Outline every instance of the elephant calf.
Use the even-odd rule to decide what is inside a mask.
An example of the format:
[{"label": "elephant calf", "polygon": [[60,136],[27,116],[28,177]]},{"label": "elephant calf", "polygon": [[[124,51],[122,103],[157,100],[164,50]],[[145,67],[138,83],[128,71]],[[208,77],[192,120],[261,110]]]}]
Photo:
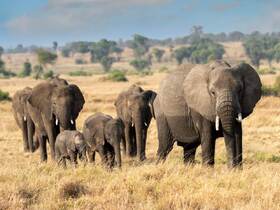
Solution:
[{"label": "elephant calf", "polygon": [[79,154],[79,159],[82,160],[86,158],[86,143],[84,139],[83,134],[78,131],[68,130],[62,132],[57,136],[55,145],[55,149],[56,157],[58,164],[62,164],[65,168],[66,166],[66,159],[70,159],[71,162],[76,165],[77,163],[77,157]]},{"label": "elephant calf", "polygon": [[115,155],[116,157],[117,166],[121,168],[121,160],[120,143],[124,138],[124,127],[122,121],[119,119],[114,119],[110,116],[102,113],[96,113],[88,118],[85,122],[83,128],[83,133],[86,141],[89,146],[89,159],[92,163],[95,159],[95,152],[99,153],[103,163],[107,164],[111,169],[114,165],[115,161]]}]

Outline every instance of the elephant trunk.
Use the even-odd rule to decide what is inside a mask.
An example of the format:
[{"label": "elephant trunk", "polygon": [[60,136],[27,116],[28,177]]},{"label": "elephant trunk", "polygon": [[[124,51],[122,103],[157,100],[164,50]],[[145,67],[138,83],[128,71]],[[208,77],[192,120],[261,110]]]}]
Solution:
[{"label": "elephant trunk", "polygon": [[235,123],[241,123],[242,121],[242,116],[240,106],[238,100],[234,100],[234,98],[233,94],[228,91],[225,92],[219,97],[217,101],[217,110],[216,129],[219,124],[219,119],[220,119],[224,134],[227,152],[228,156],[229,164],[230,167],[235,167],[238,159],[238,156],[242,153],[241,149],[239,152],[240,145],[241,147],[242,142],[237,141],[236,136],[236,128],[237,124]]},{"label": "elephant trunk", "polygon": [[138,113],[135,121],[136,140],[137,157],[138,157],[140,161],[143,161],[145,158],[145,154],[146,153],[142,152],[143,143],[142,138],[143,140],[142,129],[143,131],[143,126],[144,122],[142,122],[142,117],[140,113]]}]

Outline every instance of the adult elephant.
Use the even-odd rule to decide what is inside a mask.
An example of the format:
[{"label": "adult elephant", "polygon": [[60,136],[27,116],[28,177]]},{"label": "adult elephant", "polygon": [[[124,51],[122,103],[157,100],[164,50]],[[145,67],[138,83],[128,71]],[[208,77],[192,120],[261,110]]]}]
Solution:
[{"label": "adult elephant", "polygon": [[61,79],[55,78],[54,80],[43,82],[34,87],[28,101],[27,107],[32,120],[34,121],[35,125],[36,132],[40,143],[41,161],[47,161],[46,140],[48,139],[50,146],[51,155],[52,159],[55,159],[55,141],[56,137],[61,130],[76,130],[76,125],[75,121],[79,114],[82,109],[85,102],[84,98],[78,86],[71,84],[69,85],[66,81]]},{"label": "adult elephant", "polygon": [[165,160],[168,154],[171,150],[175,141],[184,148],[184,159],[185,163],[193,162],[195,157],[196,149],[201,143],[202,151],[202,160],[204,164],[214,165],[215,142],[218,137],[224,136],[227,153],[229,167],[234,167],[242,164],[242,119],[248,116],[252,113],[255,106],[261,97],[261,82],[259,77],[255,70],[249,65],[245,63],[233,66],[224,61],[216,61],[206,65],[186,65],[184,68],[169,75],[161,82],[158,94],[154,102],[155,115],[157,123],[159,146],[157,154],[159,158],[158,161]]},{"label": "adult elephant", "polygon": [[27,110],[27,101],[28,97],[30,97],[32,90],[30,87],[27,87],[22,90],[17,91],[14,95],[12,99],[12,105],[14,117],[16,122],[18,126],[21,130],[22,132],[23,142],[23,146],[24,152],[33,152],[37,149],[39,145],[39,141],[35,141],[35,145],[33,140],[35,132],[35,127],[33,122],[31,119],[29,114]]},{"label": "adult elephant", "polygon": [[149,90],[145,91],[140,87],[136,85],[133,85],[129,87],[129,89],[124,91],[120,93],[115,102],[115,105],[117,112],[118,117],[123,121],[125,129],[125,133],[124,150],[128,156],[132,157],[137,155],[140,161],[145,160],[145,151],[147,134],[147,130],[154,112],[153,111],[152,103],[157,94],[153,91]]}]

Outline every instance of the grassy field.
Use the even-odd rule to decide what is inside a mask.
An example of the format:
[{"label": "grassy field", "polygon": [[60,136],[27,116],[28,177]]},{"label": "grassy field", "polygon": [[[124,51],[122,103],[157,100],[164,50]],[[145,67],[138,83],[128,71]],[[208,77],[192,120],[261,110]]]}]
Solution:
[{"label": "grassy field", "polygon": [[[217,143],[216,164],[214,169],[201,166],[200,161],[200,148],[197,154],[197,165],[190,167],[184,166],[182,158],[182,149],[175,145],[165,164],[155,165],[155,157],[158,143],[155,122],[153,120],[149,130],[147,144],[147,160],[140,164],[136,161],[123,158],[123,170],[114,169],[111,173],[102,167],[98,157],[96,165],[84,165],[80,164],[78,168],[69,168],[64,170],[51,161],[47,163],[39,163],[39,151],[33,154],[23,153],[21,134],[14,121],[10,102],[0,103],[0,141],[1,147],[0,164],[0,209],[48,209],[52,210],[73,209],[199,209],[280,209],[280,99],[273,97],[264,97],[258,104],[254,112],[248,119],[244,120],[244,170],[229,171],[226,166],[225,149],[223,140],[219,139]],[[125,83],[102,82],[101,76],[85,77],[75,77],[61,76],[71,82],[79,85],[86,98],[86,104],[77,121],[80,130],[85,119],[98,110],[115,116],[113,102],[120,91],[132,84],[137,83],[145,89],[157,90],[160,81],[166,74],[155,74],[147,77],[129,76],[129,82]],[[31,79],[19,79],[0,80],[0,89],[7,91],[12,95],[15,91],[27,86],[33,86],[39,82]],[[262,78],[263,82],[267,84],[273,82],[274,76],[267,76]]]}]

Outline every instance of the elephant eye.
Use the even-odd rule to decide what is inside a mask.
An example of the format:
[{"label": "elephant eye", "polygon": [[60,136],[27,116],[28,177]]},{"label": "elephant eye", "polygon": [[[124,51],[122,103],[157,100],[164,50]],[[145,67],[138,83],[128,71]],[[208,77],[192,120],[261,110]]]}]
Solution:
[{"label": "elephant eye", "polygon": [[215,96],[215,91],[211,90],[211,95],[214,96]]}]

